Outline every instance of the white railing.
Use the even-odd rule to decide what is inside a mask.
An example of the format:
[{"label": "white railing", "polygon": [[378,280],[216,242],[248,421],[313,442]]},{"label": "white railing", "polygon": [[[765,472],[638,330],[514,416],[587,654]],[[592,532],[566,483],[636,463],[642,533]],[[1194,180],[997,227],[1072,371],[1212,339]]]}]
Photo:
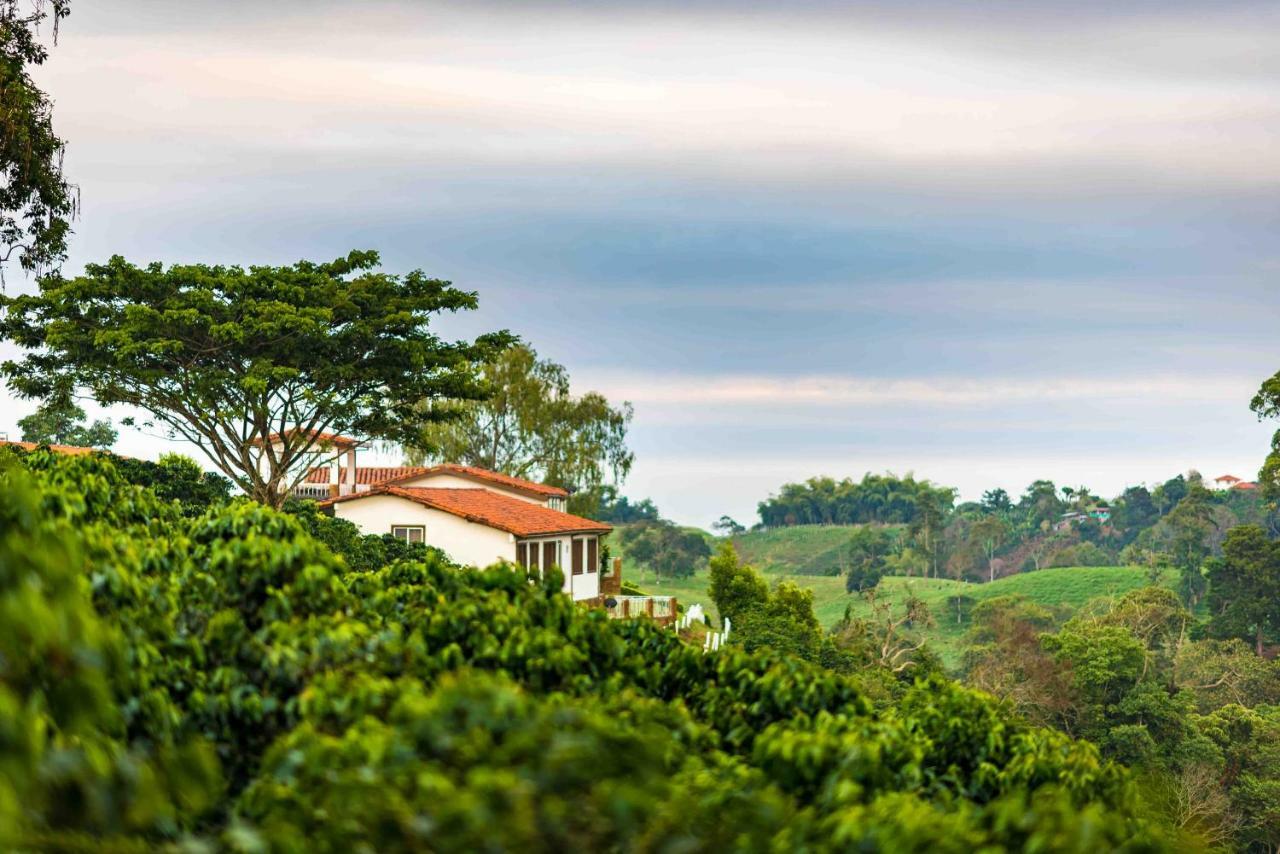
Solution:
[{"label": "white railing", "polygon": [[712,652],[721,648],[727,641],[730,633],[731,625],[730,619],[726,617],[723,621],[723,626],[720,632],[710,631],[705,636],[703,648],[703,652]]},{"label": "white railing", "polygon": [[318,484],[304,483],[295,486],[290,493],[293,497],[320,500],[326,499],[330,497],[329,485],[325,484]]},{"label": "white railing", "polygon": [[676,597],[666,596],[612,596],[608,599],[614,603],[611,608],[606,602],[606,609],[611,619],[625,619],[642,616],[649,616],[659,620],[676,618]]}]

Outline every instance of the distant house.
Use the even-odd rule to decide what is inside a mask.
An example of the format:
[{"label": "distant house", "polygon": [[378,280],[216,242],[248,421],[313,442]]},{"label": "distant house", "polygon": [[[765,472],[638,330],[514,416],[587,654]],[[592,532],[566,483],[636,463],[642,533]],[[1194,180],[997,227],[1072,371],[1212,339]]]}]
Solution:
[{"label": "distant house", "polygon": [[55,452],[70,455],[84,455],[100,451],[100,449],[89,447],[65,445],[42,445],[38,443],[0,439],[0,447],[15,447],[29,452],[41,447],[46,447]]},{"label": "distant house", "polygon": [[1260,487],[1256,482],[1240,481],[1231,486],[1231,490],[1250,491],[1258,489]]},{"label": "distant house", "polygon": [[1062,531],[1088,520],[1092,520],[1104,525],[1108,523],[1111,517],[1111,509],[1106,505],[1097,505],[1083,511],[1070,511],[1063,514],[1054,526],[1054,531]]},{"label": "distant house", "polygon": [[349,520],[367,534],[390,534],[411,543],[424,543],[437,547],[458,563],[483,567],[502,560],[533,569],[559,566],[565,575],[564,590],[576,600],[600,598],[601,540],[613,529],[609,525],[567,513],[564,509],[569,494],[564,489],[469,466],[449,464],[429,466],[357,467],[354,444],[346,454],[348,466],[320,466],[312,469],[295,493],[315,497],[321,491],[326,496],[318,503],[335,517]]},{"label": "distant house", "polygon": [[1234,488],[1236,484],[1241,483],[1242,479],[1230,474],[1225,474],[1214,479],[1214,488],[1222,490]]}]

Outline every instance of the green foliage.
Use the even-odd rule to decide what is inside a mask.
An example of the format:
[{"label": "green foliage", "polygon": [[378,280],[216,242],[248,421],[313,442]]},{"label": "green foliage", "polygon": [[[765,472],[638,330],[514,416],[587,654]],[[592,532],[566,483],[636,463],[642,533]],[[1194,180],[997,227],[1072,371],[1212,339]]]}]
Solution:
[{"label": "green foliage", "polygon": [[113,463],[124,479],[136,485],[148,487],[158,498],[180,502],[186,515],[200,515],[211,507],[231,501],[232,483],[218,474],[204,471],[195,460],[177,453],[165,453],[155,462],[131,458],[116,457]]},{"label": "green foliage", "polygon": [[901,478],[891,474],[875,475],[867,473],[859,483],[849,479],[838,481],[828,477],[811,478],[802,484],[785,484],[777,494],[759,504],[760,519],[766,527],[814,524],[852,524],[866,522],[895,523],[914,523],[922,507],[937,508],[943,513],[951,507],[955,494],[955,489],[934,486],[926,480],[917,481],[911,475]]},{"label": "green foliage", "polygon": [[[1280,501],[1280,429],[1273,434],[1270,451],[1259,473],[1259,484],[1264,495],[1274,505]],[[1264,381],[1251,401],[1250,408],[1257,416],[1259,420],[1280,418],[1280,371]]]},{"label": "green foliage", "polygon": [[1056,551],[1050,561],[1050,565],[1056,567],[1079,566],[1101,567],[1114,565],[1116,559],[1105,550],[1094,543],[1088,542],[1081,542]]},{"label": "green foliage", "polygon": [[619,530],[619,537],[631,558],[652,570],[658,578],[676,578],[690,576],[706,562],[711,553],[705,535],[696,529],[682,528],[667,520],[659,520],[630,525]]},{"label": "green foliage", "polygon": [[17,253],[22,268],[35,271],[58,263],[65,255],[70,223],[78,208],[78,191],[66,180],[63,170],[64,142],[55,134],[52,122],[52,102],[31,78],[31,68],[42,65],[48,59],[48,49],[41,40],[42,25],[51,17],[54,39],[60,22],[70,14],[70,0],[29,3],[25,0],[0,0],[0,249],[0,265]]},{"label": "green foliage", "polygon": [[[235,850],[844,850],[851,846],[952,850],[1023,848],[1165,850],[1176,841],[1143,818],[1129,776],[1087,744],[1027,724],[984,695],[935,679],[876,712],[851,678],[774,651],[704,653],[648,621],[618,622],[569,601],[555,572],[542,581],[505,566],[460,570],[433,555],[357,571],[304,531],[297,519],[244,501],[217,507],[197,519],[122,480],[105,457],[59,458],[41,451],[0,475],[0,670],[0,832],[19,849],[217,847]],[[782,584],[769,597],[777,616],[814,628],[808,596]]]},{"label": "green foliage", "polygon": [[[429,329],[437,314],[476,308],[477,296],[415,271],[403,276],[374,272],[380,260],[375,252],[355,252],[330,263],[299,262],[286,268],[151,264],[140,268],[117,256],[105,264],[90,264],[79,278],[44,277],[38,294],[1,298],[0,335],[28,351],[24,361],[4,363],[3,374],[17,394],[42,398],[62,388],[86,388],[100,403],[138,406],[179,437],[203,450],[219,470],[256,501],[278,507],[289,489],[303,478],[324,446],[313,431],[328,431],[400,442],[423,439],[422,400],[481,398],[484,389],[473,378],[471,362],[488,357],[511,339],[504,333],[485,336],[473,343],[443,341]],[[273,433],[285,434],[279,449],[264,440]]]},{"label": "green foliage", "polygon": [[35,412],[19,420],[18,425],[22,432],[22,441],[40,444],[56,444],[107,449],[117,440],[117,432],[112,426],[110,421],[96,420],[90,425],[84,424],[85,411],[75,403],[70,394],[56,393],[42,403]]},{"label": "green foliage", "polygon": [[709,593],[722,619],[727,617],[732,621],[739,621],[746,612],[761,607],[768,599],[768,585],[764,578],[750,566],[740,562],[732,542],[723,542],[709,561]]},{"label": "green foliage", "polygon": [[1265,639],[1280,631],[1280,543],[1270,541],[1260,527],[1253,525],[1233,527],[1223,543],[1223,558],[1212,562],[1208,571],[1209,590],[1210,632],[1220,638],[1234,637],[1252,641],[1258,654],[1262,653]]},{"label": "green foliage", "polygon": [[858,592],[875,587],[888,569],[887,561],[895,544],[895,538],[888,529],[881,526],[864,525],[857,527],[850,536],[847,547],[849,568],[846,579],[846,589],[850,592]]},{"label": "green foliage", "polygon": [[[616,409],[597,391],[575,396],[571,392],[569,374],[563,365],[539,358],[531,346],[518,344],[505,350],[481,367],[488,396],[463,405],[426,396],[418,409],[423,428],[419,437],[406,441],[409,461],[414,464],[429,460],[465,464],[564,487],[576,493],[587,493],[609,482],[616,484],[626,477],[635,455],[626,447],[626,435],[633,411],[627,402]],[[589,512],[592,508],[575,503],[574,512]]]},{"label": "green foliage", "polygon": [[650,498],[633,503],[625,496],[619,496],[617,487],[611,484],[601,484],[591,488],[580,490],[571,495],[568,502],[568,512],[588,518],[617,525],[622,525],[647,521],[660,521],[659,510]]}]

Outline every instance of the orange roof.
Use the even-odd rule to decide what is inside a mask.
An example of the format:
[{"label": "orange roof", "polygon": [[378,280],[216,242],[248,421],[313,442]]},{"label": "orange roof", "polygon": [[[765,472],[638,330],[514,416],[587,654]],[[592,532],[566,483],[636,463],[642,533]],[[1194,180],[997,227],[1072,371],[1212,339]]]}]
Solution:
[{"label": "orange roof", "polygon": [[19,441],[0,440],[0,446],[11,446],[21,448],[28,451],[33,451],[41,447],[47,447],[54,452],[72,455],[82,455],[96,452],[101,449],[89,447],[51,444],[43,445],[39,443]]},{"label": "orange roof", "polygon": [[1258,488],[1258,483],[1241,481],[1235,484],[1230,488],[1237,490],[1252,490]]},{"label": "orange roof", "polygon": [[[358,440],[336,434],[318,431],[312,431],[310,434],[313,441],[319,444],[340,448],[358,447],[362,443]],[[271,433],[266,438],[265,443],[270,444],[275,443],[285,436],[291,436],[296,433],[303,432],[295,428],[291,428],[279,433]],[[257,445],[265,444],[263,439],[256,439],[250,444]]]},{"label": "orange roof", "polygon": [[[376,467],[357,466],[355,472],[357,485],[372,485],[409,477],[429,471],[428,467],[416,466],[398,466]],[[327,466],[312,468],[307,474],[306,482],[323,484],[329,482],[330,470]],[[347,483],[347,467],[339,467],[338,483]]]},{"label": "orange roof", "polygon": [[380,495],[388,495],[401,498],[521,537],[579,533],[607,534],[613,528],[609,525],[480,488],[472,489],[405,487],[384,484],[365,491],[321,501],[322,507],[349,501],[357,501]]},{"label": "orange roof", "polygon": [[401,476],[394,480],[399,481],[408,480],[435,474],[450,474],[487,483],[503,486],[514,490],[541,497],[567,497],[569,493],[565,489],[491,471],[476,467],[450,463],[446,463],[424,468],[414,473]]},{"label": "orange roof", "polygon": [[1226,474],[1215,479],[1215,482],[1223,482],[1236,483],[1241,481],[1241,479],[1232,475]]}]

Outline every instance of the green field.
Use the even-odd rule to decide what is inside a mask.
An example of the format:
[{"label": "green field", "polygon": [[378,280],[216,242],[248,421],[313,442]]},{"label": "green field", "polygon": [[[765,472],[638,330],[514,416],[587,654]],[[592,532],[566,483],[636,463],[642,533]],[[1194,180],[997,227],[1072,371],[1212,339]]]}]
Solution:
[{"label": "green field", "polygon": [[768,574],[775,573],[806,575],[829,575],[843,572],[846,567],[846,550],[853,526],[806,525],[762,531],[753,531],[734,537],[734,544],[743,560]]},{"label": "green field", "polygon": [[[936,624],[926,631],[932,648],[954,669],[960,662],[960,643],[970,624],[965,612],[958,623],[953,597],[969,597],[970,605],[995,596],[1021,595],[1067,615],[1097,597],[1116,596],[1148,584],[1147,570],[1137,567],[1072,567],[1048,569],[1010,576],[985,585],[942,579],[887,577],[880,584],[881,600],[899,604],[909,591],[927,602]],[[836,568],[851,528],[842,526],[801,526],[752,532],[733,538],[741,559],[760,570],[771,584],[786,579],[813,591],[816,616],[825,627],[834,626],[850,607],[854,616],[870,616],[871,608],[862,597],[847,594],[843,575],[810,574],[813,570],[829,565]],[[699,603],[716,619],[715,609],[708,595],[705,568],[686,578],[657,579],[652,573],[630,561],[614,538],[614,554],[623,557],[623,579],[653,594],[674,595],[681,605]],[[1168,569],[1160,582],[1167,586],[1176,587],[1178,573]],[[718,541],[711,540],[713,550]]]},{"label": "green field", "polygon": [[[845,605],[852,598],[846,595],[843,576],[805,574],[824,567],[838,569],[837,561],[852,528],[840,526],[798,526],[793,528],[751,532],[735,537],[734,542],[741,558],[761,571],[772,582],[786,578],[814,591],[816,612],[825,625],[832,625],[842,616]],[[647,593],[676,596],[681,605],[699,603],[716,618],[715,609],[707,593],[707,575],[704,567],[691,577],[657,579],[653,573],[631,561],[620,544],[619,537],[613,536],[610,545],[613,555],[623,557],[623,576],[625,581],[643,588]],[[707,535],[713,552],[721,541]]]},{"label": "green field", "polygon": [[[1070,613],[1098,597],[1117,596],[1148,584],[1147,569],[1138,567],[1068,567],[1048,569],[1011,576],[984,585],[940,579],[885,577],[878,588],[882,600],[896,604],[912,593],[927,603],[934,618],[934,628],[925,630],[931,646],[950,668],[957,666],[960,660],[960,642],[970,626],[967,618],[958,622],[953,597],[966,596],[975,603],[998,596],[1020,595],[1047,607]],[[853,601],[853,615],[866,617],[871,613],[871,606],[861,597],[846,597],[844,602]],[[1159,583],[1175,588],[1178,576],[1175,570],[1166,570]]]}]

